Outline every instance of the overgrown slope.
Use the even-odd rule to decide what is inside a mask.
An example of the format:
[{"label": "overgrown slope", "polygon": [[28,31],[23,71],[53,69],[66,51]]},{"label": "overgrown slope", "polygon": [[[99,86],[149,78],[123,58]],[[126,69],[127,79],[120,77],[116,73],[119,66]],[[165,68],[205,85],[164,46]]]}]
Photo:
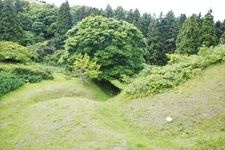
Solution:
[{"label": "overgrown slope", "polygon": [[[153,96],[140,99],[126,100],[119,96],[107,101],[99,101],[109,97],[100,91],[96,86],[91,84],[84,86],[79,83],[77,79],[67,80],[61,76],[52,81],[44,81],[40,83],[27,85],[17,90],[2,97],[0,101],[0,148],[5,150],[14,149],[29,150],[50,149],[111,149],[115,150],[122,149],[201,149],[223,149],[225,145],[225,134],[224,130],[225,122],[225,63],[221,63],[210,67],[205,71],[194,79],[188,81],[184,84],[170,91]],[[165,121],[167,116],[171,116],[174,120],[170,122]]]}]

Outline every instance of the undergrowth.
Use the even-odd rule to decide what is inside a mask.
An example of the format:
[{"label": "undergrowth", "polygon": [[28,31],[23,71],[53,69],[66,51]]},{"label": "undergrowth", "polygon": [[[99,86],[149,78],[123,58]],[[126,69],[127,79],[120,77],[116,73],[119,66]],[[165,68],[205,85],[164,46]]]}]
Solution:
[{"label": "undergrowth", "polygon": [[170,60],[166,66],[146,66],[144,70],[126,87],[122,93],[125,97],[129,99],[145,97],[151,95],[167,91],[167,90],[177,86],[200,73],[202,70],[210,65],[220,62],[225,60],[225,45],[220,45],[216,47],[206,48],[204,47],[200,49],[198,55],[189,55],[191,56],[176,54],[172,54],[168,55]]},{"label": "undergrowth", "polygon": [[7,64],[1,63],[0,66],[0,96],[17,88],[21,86],[26,83],[32,83],[39,82],[42,80],[53,79],[53,76],[51,72],[44,68],[39,66],[33,65],[15,64]]}]

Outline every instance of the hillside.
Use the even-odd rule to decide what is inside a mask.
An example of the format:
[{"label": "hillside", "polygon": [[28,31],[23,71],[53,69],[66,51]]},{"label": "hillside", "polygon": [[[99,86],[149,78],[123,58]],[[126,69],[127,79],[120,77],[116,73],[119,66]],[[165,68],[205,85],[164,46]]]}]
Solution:
[{"label": "hillside", "polygon": [[[0,101],[0,149],[8,150],[11,149],[23,150],[56,149],[111,149],[115,150],[126,149],[221,149],[225,148],[225,127],[225,63],[212,66],[207,69],[200,75],[173,90],[153,96],[140,99],[128,100],[121,99],[120,95],[106,101],[110,96],[102,92],[98,87],[91,83],[86,85],[82,85],[79,80],[75,79],[68,80],[59,73],[53,81],[43,81],[39,83],[25,85],[21,88],[2,97]],[[170,116],[174,119],[170,122],[166,121],[166,116]]]}]

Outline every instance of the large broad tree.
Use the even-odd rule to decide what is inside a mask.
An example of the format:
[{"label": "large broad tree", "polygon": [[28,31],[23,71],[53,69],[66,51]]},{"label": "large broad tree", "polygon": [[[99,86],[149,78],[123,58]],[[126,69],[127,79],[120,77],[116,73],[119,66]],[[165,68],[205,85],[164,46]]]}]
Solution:
[{"label": "large broad tree", "polygon": [[214,18],[212,14],[212,10],[209,10],[207,14],[204,16],[202,24],[201,33],[201,45],[204,46],[210,47],[211,46],[215,46],[216,42],[215,26],[214,25]]},{"label": "large broad tree", "polygon": [[124,75],[131,76],[137,73],[143,69],[144,58],[143,58],[145,51],[146,45],[142,33],[133,25],[123,21],[118,21],[114,19],[110,18],[111,19],[100,16],[94,17],[88,17],[83,20],[76,26],[68,32],[68,37],[69,37],[66,41],[65,47],[67,52],[67,64],[73,63],[75,58],[78,53],[86,54],[92,58],[97,58],[98,62],[101,66],[100,71],[102,72],[99,77],[104,80],[120,79]]},{"label": "large broad tree", "polygon": [[199,31],[200,33],[199,27],[197,14],[196,16],[195,14],[190,17],[186,19],[179,34],[177,38],[176,44],[177,48],[176,51],[177,53],[188,54],[196,54],[198,52],[199,44]]},{"label": "large broad tree", "polygon": [[66,34],[68,30],[72,28],[72,19],[70,11],[70,7],[68,1],[67,1],[63,3],[62,3],[59,9],[58,14],[57,27],[56,34],[57,38],[56,47],[58,48],[62,48],[64,44],[65,37],[65,33]]},{"label": "large broad tree", "polygon": [[0,31],[0,40],[11,41],[18,42],[22,44],[25,44],[23,43],[24,37],[24,32],[20,23],[19,23],[16,11],[15,6],[12,0],[4,0],[3,3],[3,9],[1,14]]}]

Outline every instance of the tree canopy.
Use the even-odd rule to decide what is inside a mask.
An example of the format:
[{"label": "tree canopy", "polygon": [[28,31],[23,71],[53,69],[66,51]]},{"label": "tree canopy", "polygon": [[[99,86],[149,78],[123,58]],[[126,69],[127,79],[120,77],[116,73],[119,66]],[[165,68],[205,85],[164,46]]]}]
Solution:
[{"label": "tree canopy", "polygon": [[123,75],[131,76],[139,72],[143,68],[144,58],[143,58],[145,51],[146,45],[144,41],[142,33],[133,25],[123,21],[118,21],[114,19],[110,18],[111,19],[100,16],[94,17],[88,17],[80,22],[78,25],[68,32],[68,38],[66,41],[65,47],[69,55],[68,56],[72,61],[68,63],[73,63],[73,57],[80,53],[84,55],[85,53],[92,58],[97,57],[98,62],[101,66],[100,71],[102,72],[99,77],[104,80],[119,79]]}]

